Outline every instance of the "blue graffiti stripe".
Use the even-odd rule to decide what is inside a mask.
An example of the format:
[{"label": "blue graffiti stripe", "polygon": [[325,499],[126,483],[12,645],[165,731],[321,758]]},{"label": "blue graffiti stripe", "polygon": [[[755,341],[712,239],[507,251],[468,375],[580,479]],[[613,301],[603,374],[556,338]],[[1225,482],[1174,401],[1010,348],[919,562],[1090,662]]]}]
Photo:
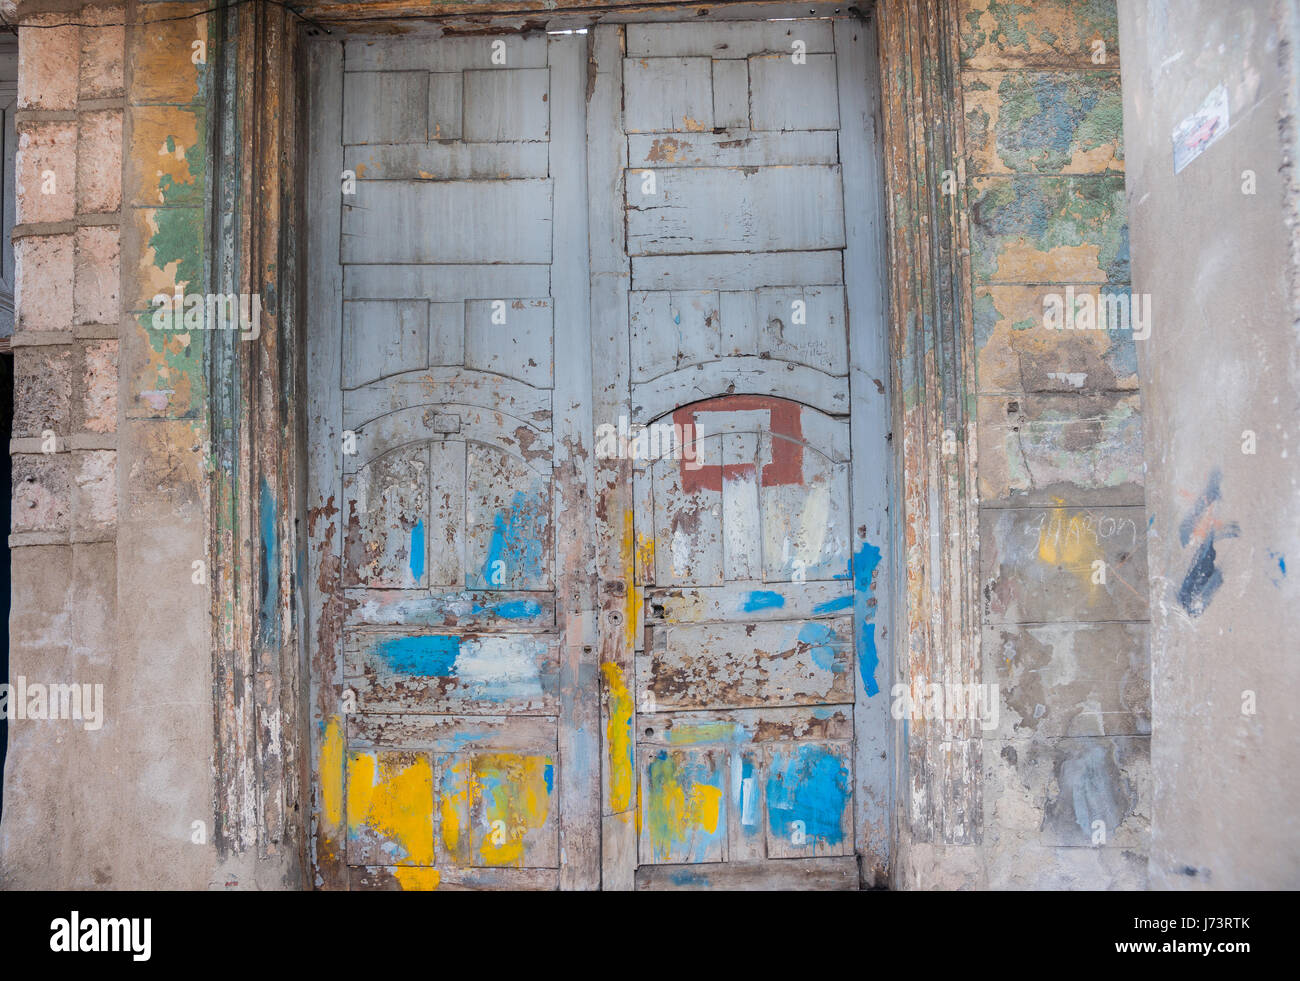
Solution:
[{"label": "blue graffiti stripe", "polygon": [[[548,502],[545,494],[531,496],[522,490],[514,494],[509,512],[498,512],[494,518],[494,530],[480,574],[483,582],[490,587],[536,588],[545,583],[546,573],[542,565],[543,539],[546,533]],[[498,562],[504,575],[501,581],[493,581]]]},{"label": "blue graffiti stripe", "polygon": [[755,590],[750,592],[743,606],[743,612],[753,612],[758,610],[783,607],[786,599],[780,593],[763,590]]},{"label": "blue graffiti stripe", "polygon": [[852,595],[848,595],[817,604],[814,608],[814,614],[823,614],[836,612],[852,608],[854,604],[854,599]]},{"label": "blue graffiti stripe", "polygon": [[434,677],[455,676],[455,664],[460,652],[460,637],[452,635],[432,635],[428,636],[398,637],[383,640],[374,650],[393,672],[404,674]]},{"label": "blue graffiti stripe", "polygon": [[277,512],[275,498],[265,478],[261,479],[259,493],[259,513],[261,545],[260,566],[261,593],[260,632],[261,642],[268,647],[278,647],[280,640],[279,603],[275,599],[271,591],[278,590],[281,572],[279,543],[277,535]]},{"label": "blue graffiti stripe", "polygon": [[541,607],[537,602],[530,600],[514,600],[488,606],[485,611],[497,617],[514,620],[523,620],[536,618],[541,612]]},{"label": "blue graffiti stripe", "polygon": [[413,580],[417,583],[423,578],[425,564],[425,530],[422,518],[416,521],[411,533],[409,565]]},{"label": "blue graffiti stripe", "polygon": [[853,557],[855,619],[857,627],[857,654],[860,674],[868,697],[878,694],[880,689],[875,677],[879,662],[875,633],[876,600],[872,593],[872,579],[881,557],[880,549],[865,541]]}]

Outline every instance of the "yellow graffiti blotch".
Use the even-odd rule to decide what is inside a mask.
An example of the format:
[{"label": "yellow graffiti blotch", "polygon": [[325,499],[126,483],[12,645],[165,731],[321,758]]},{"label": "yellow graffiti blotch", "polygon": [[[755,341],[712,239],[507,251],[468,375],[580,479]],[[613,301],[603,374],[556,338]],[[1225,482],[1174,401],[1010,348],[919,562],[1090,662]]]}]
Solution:
[{"label": "yellow graffiti blotch", "polygon": [[394,870],[395,876],[404,891],[431,891],[437,888],[441,880],[441,874],[436,868],[416,867],[399,867]]},{"label": "yellow graffiti blotch", "polygon": [[[634,538],[633,512],[629,509],[625,514],[621,553],[623,557],[624,577],[626,588],[624,625],[626,649],[630,651],[635,650],[636,629],[642,606],[642,598],[641,593],[635,582],[635,565],[633,548]],[[644,556],[644,541],[642,547]]]},{"label": "yellow graffiti blotch", "polygon": [[550,756],[526,756],[509,751],[457,760],[442,771],[442,798],[437,811],[442,817],[442,840],[455,863],[464,866],[524,868],[529,833],[545,826],[551,810],[551,787],[555,779],[555,768]]},{"label": "yellow graffiti blotch", "polygon": [[616,813],[627,809],[631,803],[631,793],[633,762],[631,731],[634,706],[632,697],[626,685],[621,668],[613,662],[606,662],[600,666],[606,681],[608,695],[608,719],[606,733],[606,742],[609,760],[609,795],[611,811]]},{"label": "yellow graffiti blotch", "polygon": [[349,833],[363,826],[380,837],[396,843],[405,852],[392,863],[401,866],[430,866],[434,864],[433,777],[431,764],[426,757],[404,753],[386,753],[359,752],[348,755],[347,809]]},{"label": "yellow graffiti blotch", "polygon": [[550,792],[547,783],[547,769],[554,773],[551,760],[545,757],[508,754],[475,757],[474,764],[475,784],[482,795],[483,813],[483,838],[479,851],[485,865],[492,867],[510,866],[523,867],[525,855],[525,836],[529,831],[543,827],[549,814]]},{"label": "yellow graffiti blotch", "polygon": [[337,828],[342,822],[343,787],[344,783],[343,758],[344,735],[342,725],[338,718],[332,718],[327,726],[320,754],[320,776],[322,807],[326,824]]},{"label": "yellow graffiti blotch", "polygon": [[1084,584],[1091,584],[1092,562],[1102,557],[1100,545],[1095,534],[1079,527],[1083,516],[1077,514],[1073,516],[1064,508],[1053,508],[1040,529],[1038,548],[1039,560],[1047,564],[1063,566],[1079,577]]},{"label": "yellow graffiti blotch", "polygon": [[685,776],[679,762],[673,755],[651,762],[648,809],[648,827],[651,845],[657,859],[671,855],[673,841],[689,842],[697,828],[710,836],[716,832],[720,819],[722,790],[718,787],[704,783],[698,783]]},{"label": "yellow graffiti blotch", "polygon": [[[555,777],[551,757],[499,753],[475,756],[449,765],[444,771],[440,810],[443,840],[454,861],[461,866],[525,867],[527,834],[546,825],[550,810],[551,784]],[[479,861],[472,860],[476,849]]]}]

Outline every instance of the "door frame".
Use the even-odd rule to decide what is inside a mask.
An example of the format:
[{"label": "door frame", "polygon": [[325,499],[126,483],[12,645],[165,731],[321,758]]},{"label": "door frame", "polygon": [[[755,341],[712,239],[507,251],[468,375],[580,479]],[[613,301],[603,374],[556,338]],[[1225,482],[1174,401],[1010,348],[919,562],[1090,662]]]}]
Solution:
[{"label": "door frame", "polygon": [[[875,39],[879,76],[884,238],[887,244],[888,378],[880,379],[890,398],[889,535],[885,595],[895,600],[878,618],[882,704],[899,682],[914,688],[935,681],[974,683],[980,680],[975,461],[973,332],[959,59],[959,0],[880,0],[869,8],[725,0],[667,6],[615,1],[597,5],[559,1],[554,11],[538,11],[534,3],[503,0],[492,13],[466,15],[462,2],[395,3],[308,3],[297,13],[264,3],[224,8],[214,15],[213,144],[210,148],[209,276],[224,291],[258,293],[264,302],[259,344],[214,343],[207,352],[213,458],[235,464],[215,471],[209,521],[215,677],[254,675],[268,727],[247,725],[238,706],[216,704],[216,840],[222,853],[295,849],[307,888],[327,884],[313,840],[313,672],[330,670],[310,662],[312,634],[338,625],[312,621],[306,600],[307,526],[333,518],[306,500],[306,378],[302,325],[306,249],[298,242],[303,216],[305,61],[311,39],[341,27],[390,33],[418,28],[442,35],[567,30],[605,23],[692,19],[744,20],[851,13]],[[981,838],[980,733],[962,721],[899,720],[890,726],[888,800],[874,802],[874,817],[859,836],[860,884],[880,888],[894,884],[911,842],[972,843]],[[591,619],[572,624],[573,636],[596,639],[602,619],[621,624],[628,601],[627,577],[606,579]],[[600,886],[589,868],[561,883],[573,889]],[[631,885],[610,867],[605,887]],[[588,106],[597,81],[588,75]],[[630,556],[630,535],[618,548]]]}]

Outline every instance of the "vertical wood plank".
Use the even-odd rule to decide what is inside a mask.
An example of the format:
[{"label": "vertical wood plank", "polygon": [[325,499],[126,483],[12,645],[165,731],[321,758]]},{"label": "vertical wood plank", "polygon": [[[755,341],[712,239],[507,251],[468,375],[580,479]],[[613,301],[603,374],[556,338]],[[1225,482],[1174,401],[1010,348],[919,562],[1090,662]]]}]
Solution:
[{"label": "vertical wood plank", "polygon": [[431,587],[464,587],[465,528],[466,502],[465,497],[466,443],[458,440],[430,443],[430,521],[427,537],[427,584]]},{"label": "vertical wood plank", "polygon": [[463,72],[435,72],[428,76],[428,110],[427,133],[429,141],[444,140],[458,140],[462,139],[463,117]]},{"label": "vertical wood plank", "polygon": [[564,613],[560,689],[559,749],[561,889],[598,889],[600,857],[598,700],[597,671],[591,623],[594,604],[594,521],[590,503],[593,499],[591,426],[593,366],[590,329],[586,98],[586,41],[580,36],[556,36],[549,39],[551,127],[551,172],[554,179],[553,259],[552,276],[555,339],[554,450],[557,599]]},{"label": "vertical wood plank", "polygon": [[759,438],[756,432],[722,434],[722,461],[725,474],[735,473],[724,477],[722,485],[722,519],[724,535],[724,576],[727,582],[762,579],[761,528],[758,477],[762,464],[759,451]]},{"label": "vertical wood plank", "polygon": [[[898,661],[897,679],[915,687],[933,682],[972,684],[980,682],[979,573],[970,556],[979,552],[975,425],[970,405],[975,387],[966,191],[962,179],[964,118],[960,93],[958,14],[947,0],[890,0],[877,6],[889,256],[890,320],[897,492],[893,510],[897,561],[895,639]],[[982,838],[982,739],[969,720],[913,720],[896,755],[897,812],[911,841],[974,844]],[[956,195],[934,193],[948,170],[958,173]],[[944,432],[952,433],[956,452],[941,453]],[[915,391],[924,397],[904,402],[902,393]]]},{"label": "vertical wood plank", "polygon": [[857,667],[855,709],[855,848],[863,857],[863,873],[869,882],[885,877],[890,858],[892,723],[888,710],[892,676],[889,625],[892,546],[887,507],[891,469],[889,375],[886,322],[888,301],[885,285],[879,90],[872,63],[877,44],[874,23],[836,22],[834,31],[840,110],[846,225],[845,267],[857,273],[846,277],[845,292],[850,332],[851,527],[854,581],[854,638]]},{"label": "vertical wood plank", "polygon": [[712,64],[714,126],[724,128],[749,128],[749,91],[748,62],[744,59],[714,60]]},{"label": "vertical wood plank", "polygon": [[[600,728],[602,740],[602,888],[609,890],[633,890],[637,842],[635,816],[637,782],[633,757],[633,730],[635,725],[633,644],[640,597],[633,580],[634,540],[631,462],[625,458],[595,458],[597,533],[598,638],[602,701]],[[617,26],[597,26],[589,37],[595,62],[594,79],[588,101],[588,171],[590,196],[591,296],[593,365],[599,373],[593,380],[593,420],[596,427],[618,425],[620,417],[631,419],[628,305],[629,268],[621,213],[604,203],[623,200],[627,146],[622,122],[624,28]]]},{"label": "vertical wood plank", "polygon": [[307,376],[317,382],[309,387],[307,458],[307,604],[305,629],[311,637],[311,770],[315,776],[311,809],[314,832],[312,873],[315,884],[325,889],[348,886],[343,818],[342,630],[346,611],[341,575],[342,535],[342,394],[334,380],[341,378],[342,312],[342,267],[339,263],[342,202],[340,180],[344,168],[342,138],[342,43],[318,41],[307,44],[309,148],[306,216],[309,263],[307,277]]}]

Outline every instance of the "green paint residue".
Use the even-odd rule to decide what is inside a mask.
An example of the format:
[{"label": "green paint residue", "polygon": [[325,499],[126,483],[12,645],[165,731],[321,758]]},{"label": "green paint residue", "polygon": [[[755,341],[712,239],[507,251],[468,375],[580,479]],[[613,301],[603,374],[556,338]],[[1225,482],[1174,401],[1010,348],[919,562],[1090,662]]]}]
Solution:
[{"label": "green paint residue", "polygon": [[1056,247],[1090,245],[1098,249],[1098,263],[1109,283],[1129,282],[1129,249],[1123,177],[1083,177],[1043,178],[1019,177],[989,181],[972,206],[972,246],[974,274],[987,281],[996,275],[998,258],[1007,246],[1022,240],[1038,251],[1047,252]]},{"label": "green paint residue", "polygon": [[[159,175],[158,192],[163,206],[152,212],[156,228],[148,242],[155,268],[168,272],[175,287],[190,295],[204,291],[204,208],[189,206],[201,202],[206,184],[206,121],[204,113],[195,109],[195,133],[184,154],[191,180],[179,183],[169,172]],[[138,317],[156,356],[152,366],[156,373],[152,386],[144,389],[139,397],[150,408],[169,417],[198,419],[203,416],[207,390],[205,364],[206,330],[161,331],[153,328],[153,310]],[[174,154],[181,138],[173,134],[166,137],[165,146]]]},{"label": "green paint residue", "polygon": [[1015,3],[1002,3],[997,0],[991,0],[987,11],[995,18],[997,25],[995,40],[1003,49],[1008,47],[1029,49],[1029,36],[1020,26],[1018,17],[1022,14],[1030,14],[1034,11],[1030,5]]},{"label": "green paint residue", "polygon": [[676,725],[667,733],[669,742],[673,744],[686,745],[698,743],[725,741],[732,741],[743,735],[743,730],[739,723],[726,721]]},{"label": "green paint residue", "polygon": [[[160,199],[167,205],[203,205],[203,191],[206,186],[206,113],[202,107],[178,107],[178,111],[192,113],[195,119],[195,138],[185,150],[184,157],[189,176],[189,181],[177,181],[171,173],[162,173],[159,182]],[[168,152],[174,154],[177,142],[176,136],[169,135],[166,142]]]},{"label": "green paint residue", "polygon": [[1081,122],[1075,134],[1077,145],[1084,150],[1089,150],[1115,141],[1117,148],[1116,155],[1117,159],[1123,159],[1122,97],[1118,89],[1114,88],[1103,92],[1097,102]]}]

